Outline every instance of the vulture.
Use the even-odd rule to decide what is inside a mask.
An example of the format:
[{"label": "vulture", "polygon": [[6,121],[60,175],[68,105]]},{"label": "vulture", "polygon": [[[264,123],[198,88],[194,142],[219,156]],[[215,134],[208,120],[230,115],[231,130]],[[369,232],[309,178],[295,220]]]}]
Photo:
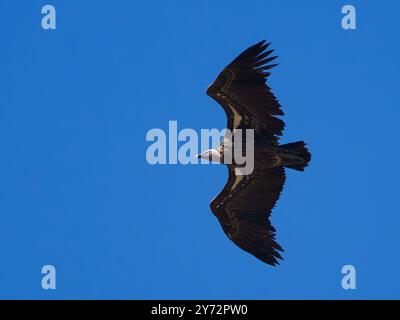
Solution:
[{"label": "vulture", "polygon": [[[285,124],[279,117],[284,115],[280,105],[267,83],[271,69],[277,65],[270,63],[278,57],[271,55],[274,50],[267,50],[270,44],[264,40],[248,48],[223,69],[212,84],[207,89],[206,93],[221,105],[227,116],[227,130],[233,134],[225,135],[218,149],[207,150],[198,155],[199,158],[215,161],[226,165],[229,173],[228,181],[223,189],[212,201],[210,205],[212,211],[220,223],[224,232],[237,246],[251,254],[260,260],[272,266],[279,264],[278,259],[283,259],[280,253],[284,250],[275,240],[276,231],[270,221],[270,216],[283,188],[286,168],[303,171],[311,159],[311,155],[303,141],[284,144],[279,144],[279,139],[283,132]],[[254,160],[253,169],[250,174],[241,174],[239,169],[242,165],[233,161],[224,163],[224,152],[229,148],[235,148],[234,134],[237,129],[253,129],[253,146]]]}]

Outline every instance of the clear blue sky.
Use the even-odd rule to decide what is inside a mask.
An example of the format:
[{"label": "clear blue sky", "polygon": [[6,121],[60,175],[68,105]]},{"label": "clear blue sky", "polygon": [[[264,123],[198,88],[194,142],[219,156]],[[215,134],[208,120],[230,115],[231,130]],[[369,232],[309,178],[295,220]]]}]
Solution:
[{"label": "clear blue sky", "polygon": [[[69,298],[246,298],[266,299],[287,298],[400,298],[400,267],[399,142],[399,3],[395,1],[376,2],[356,1],[227,1],[44,1],[0,0],[0,65],[0,297],[52,299]],[[271,41],[279,57],[280,66],[274,69],[270,84],[284,107],[287,129],[282,141],[306,140],[313,154],[311,166],[303,173],[289,172],[286,187],[271,219],[278,232],[277,240],[285,248],[284,261],[276,268],[265,265],[232,244],[224,234],[209,208],[209,202],[224,185],[227,172],[223,166],[168,165],[152,166],[146,162],[145,153],[149,143],[144,140],[147,130],[157,127],[167,129],[169,120],[177,120],[180,128],[224,128],[226,120],[222,109],[205,94],[205,89],[221,68],[246,47],[263,39]],[[44,32],[41,27],[41,6],[52,3],[57,8],[57,30]],[[346,31],[341,28],[341,7],[349,2],[357,8],[357,31]],[[50,263],[57,268],[57,290],[44,292],[41,287],[41,267]],[[357,268],[357,290],[346,291],[341,288],[341,266],[351,264]]]}]

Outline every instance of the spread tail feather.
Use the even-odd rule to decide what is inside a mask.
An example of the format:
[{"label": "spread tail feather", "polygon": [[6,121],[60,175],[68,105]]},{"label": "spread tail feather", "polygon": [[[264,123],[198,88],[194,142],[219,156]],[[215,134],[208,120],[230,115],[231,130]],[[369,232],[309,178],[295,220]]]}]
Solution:
[{"label": "spread tail feather", "polygon": [[307,148],[305,143],[302,141],[297,141],[299,142],[290,143],[282,145],[280,147],[279,155],[283,162],[283,166],[289,168],[294,169],[300,171],[304,171],[304,168],[308,166],[308,164],[311,159],[311,155]]}]

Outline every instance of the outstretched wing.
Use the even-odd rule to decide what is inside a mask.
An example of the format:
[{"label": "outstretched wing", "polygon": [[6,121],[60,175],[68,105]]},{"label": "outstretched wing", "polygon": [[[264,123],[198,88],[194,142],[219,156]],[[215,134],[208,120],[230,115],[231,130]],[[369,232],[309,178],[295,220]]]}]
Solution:
[{"label": "outstretched wing", "polygon": [[264,51],[268,48],[270,43],[265,43],[265,40],[252,46],[243,52],[226,67],[222,71],[214,82],[207,88],[207,94],[220,103],[227,115],[228,121],[227,128],[232,131],[237,128],[251,128],[262,133],[264,137],[272,141],[277,141],[284,128],[284,122],[274,116],[283,114],[279,103],[266,83],[267,78],[271,73],[267,71],[277,65],[275,64],[268,64],[276,58],[276,56],[270,57],[273,50]]},{"label": "outstretched wing", "polygon": [[279,264],[277,259],[283,259],[278,251],[284,251],[275,240],[275,230],[269,220],[271,212],[282,191],[285,180],[285,173],[283,167],[270,168],[255,168],[251,175],[235,176],[235,170],[232,166],[228,166],[229,170],[229,178],[227,183],[222,191],[211,203],[211,209],[219,221],[224,231],[231,240],[241,248],[267,264],[274,265]]}]

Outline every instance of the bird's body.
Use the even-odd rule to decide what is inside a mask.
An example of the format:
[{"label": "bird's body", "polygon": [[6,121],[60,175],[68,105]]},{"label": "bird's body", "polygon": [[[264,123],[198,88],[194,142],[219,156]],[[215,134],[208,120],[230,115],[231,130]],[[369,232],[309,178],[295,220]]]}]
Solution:
[{"label": "bird's body", "polygon": [[[279,103],[266,83],[267,77],[271,74],[267,71],[276,65],[268,64],[277,57],[269,57],[273,50],[264,51],[270,45],[262,41],[246,50],[230,63],[207,89],[207,94],[219,102],[226,112],[228,120],[227,128],[231,134],[225,136],[217,150],[208,150],[202,153],[200,157],[219,162],[227,165],[229,174],[228,182],[220,193],[210,204],[211,209],[220,222],[224,231],[231,240],[240,247],[266,263],[273,265],[278,263],[277,259],[282,258],[278,251],[283,250],[275,241],[275,228],[270,224],[269,216],[279,197],[285,181],[285,167],[301,171],[306,167],[311,157],[303,141],[280,145],[278,140],[284,130],[284,122],[275,116],[283,115]],[[235,142],[235,133],[240,130],[253,130],[254,168],[249,175],[242,172],[243,164],[238,164],[231,155],[230,162],[226,162],[227,154],[233,154],[236,147],[240,149],[246,142],[246,135],[241,135],[239,147]]]}]

